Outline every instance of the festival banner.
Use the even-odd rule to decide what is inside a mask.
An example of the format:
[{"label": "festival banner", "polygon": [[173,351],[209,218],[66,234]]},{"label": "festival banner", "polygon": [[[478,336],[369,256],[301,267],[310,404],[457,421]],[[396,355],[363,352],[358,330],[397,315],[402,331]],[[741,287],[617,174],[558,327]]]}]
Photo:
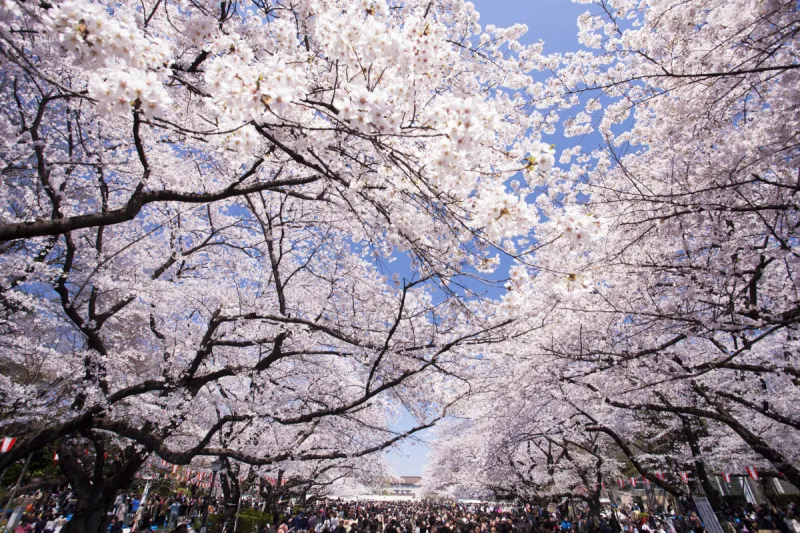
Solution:
[{"label": "festival banner", "polygon": [[10,451],[16,443],[17,439],[16,438],[4,437],[0,443],[0,453],[6,453]]}]

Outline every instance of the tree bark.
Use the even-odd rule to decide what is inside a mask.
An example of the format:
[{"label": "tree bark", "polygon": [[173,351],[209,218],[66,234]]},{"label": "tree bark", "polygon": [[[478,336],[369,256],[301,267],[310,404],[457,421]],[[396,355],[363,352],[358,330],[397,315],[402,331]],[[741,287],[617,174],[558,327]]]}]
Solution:
[{"label": "tree bark", "polygon": [[601,517],[601,513],[602,505],[600,502],[600,490],[596,490],[591,492],[589,497],[585,500],[589,508],[589,516],[593,524],[597,523]]},{"label": "tree bark", "polygon": [[684,429],[684,433],[691,450],[694,461],[695,473],[713,509],[718,512],[722,511],[722,503],[721,496],[713,486],[708,476],[702,456],[698,437],[691,425],[691,420],[684,416],[680,417]]},{"label": "tree bark", "polygon": [[71,519],[62,529],[62,533],[102,533],[108,531],[108,514],[111,510],[116,494],[114,491],[114,497],[109,498],[101,493],[96,493],[92,494],[87,497],[79,497],[78,503]]},{"label": "tree bark", "polygon": [[283,494],[282,486],[283,480],[283,470],[279,470],[278,477],[274,486],[265,481],[262,487],[261,495],[265,498],[265,511],[272,516],[273,523],[277,523],[279,512],[278,504]]},{"label": "tree bark", "polygon": [[[77,502],[72,519],[62,528],[62,533],[106,533],[108,525],[108,514],[111,510],[117,494],[122,490],[128,489],[133,483],[134,475],[144,462],[147,454],[130,447],[124,450],[113,450],[115,457],[107,461],[105,444],[102,437],[86,432],[82,440],[70,439],[62,439],[58,444],[59,463],[64,474],[69,481],[77,497]],[[89,446],[94,447],[94,454],[89,453]]]},{"label": "tree bark", "polygon": [[241,493],[241,489],[238,477],[240,466],[226,458],[224,460],[226,467],[225,473],[220,475],[220,483],[222,488],[224,504],[224,523],[233,524]]}]

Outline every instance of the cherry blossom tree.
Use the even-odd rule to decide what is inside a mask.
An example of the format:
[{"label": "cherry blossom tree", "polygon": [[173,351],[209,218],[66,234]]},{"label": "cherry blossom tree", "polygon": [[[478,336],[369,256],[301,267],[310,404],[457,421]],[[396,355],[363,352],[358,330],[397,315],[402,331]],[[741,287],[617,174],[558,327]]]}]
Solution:
[{"label": "cherry blossom tree", "polygon": [[[420,278],[393,286],[371,263],[352,253],[350,242],[332,226],[320,234],[319,218],[305,222],[302,213],[282,219],[293,208],[285,203],[257,205],[253,198],[251,211],[236,217],[214,218],[207,228],[221,228],[222,235],[190,230],[195,222],[190,214],[180,214],[180,227],[102,229],[107,259],[97,262],[96,240],[86,249],[67,241],[66,256],[45,261],[40,286],[56,277],[54,289],[35,291],[33,276],[18,286],[35,307],[14,312],[17,333],[6,357],[10,364],[38,369],[35,376],[8,375],[6,420],[26,424],[19,434],[20,442],[3,459],[5,465],[58,438],[66,447],[77,433],[96,451],[82,462],[84,473],[118,469],[114,460],[105,464],[105,434],[133,443],[128,462],[134,470],[151,452],[174,464],[189,464],[197,456],[218,456],[256,465],[310,461],[350,459],[376,452],[429,425],[445,414],[449,395],[457,397],[465,386],[449,387],[446,395],[436,394],[436,381],[462,373],[464,351],[493,340],[492,331],[507,321],[482,320],[448,297],[435,304]],[[399,434],[389,430],[391,403],[400,402],[420,420],[417,427]],[[106,512],[87,492],[87,512],[76,514],[75,527],[93,528]],[[72,457],[65,449],[61,465],[69,477]],[[190,242],[191,252],[170,249],[176,242]],[[90,491],[115,492],[95,479]],[[130,482],[130,477],[109,474],[106,479]]]},{"label": "cherry blossom tree", "polygon": [[282,512],[289,501],[297,501],[299,505],[304,506],[319,498],[347,494],[358,496],[369,492],[368,486],[378,485],[380,481],[389,478],[389,466],[382,454],[371,454],[363,457],[330,461],[310,461],[294,462],[290,470],[284,470],[285,462],[277,466],[255,467],[225,458],[224,467],[219,477],[225,504],[225,521],[233,520],[240,496],[244,494],[258,495],[263,501],[263,510],[275,518]]},{"label": "cherry blossom tree", "polygon": [[470,411],[471,418],[462,418],[437,426],[431,465],[425,472],[427,490],[435,493],[474,497],[482,496],[511,497],[525,502],[536,503],[548,500],[560,501],[564,497],[573,497],[585,501],[594,515],[598,516],[601,508],[600,497],[604,482],[617,477],[623,464],[614,457],[614,451],[599,435],[584,431],[581,420],[570,421],[559,402],[538,393],[514,403],[506,402],[500,411],[494,403],[477,400],[479,404],[493,406],[491,414],[481,413],[479,407]]},{"label": "cherry blossom tree", "polygon": [[[671,492],[682,492],[677,472],[690,470],[711,497],[714,472],[739,471],[751,463],[800,484],[798,447],[797,272],[797,237],[798,107],[797,4],[792,2],[703,2],[598,0],[578,20],[581,51],[536,57],[537,69],[548,73],[525,90],[532,104],[542,109],[559,108],[567,136],[599,135],[602,143],[596,150],[578,146],[564,150],[559,168],[543,181],[546,188],[536,199],[547,219],[536,235],[549,245],[519,258],[511,273],[500,309],[518,319],[506,349],[498,355],[507,376],[522,376],[495,405],[524,394],[562,401],[563,411],[556,417],[558,429],[580,420],[583,432],[600,434],[605,446],[613,445],[642,476]],[[664,482],[654,476],[658,470],[667,475]]]},{"label": "cherry blossom tree", "polygon": [[[629,468],[672,494],[685,492],[677,475],[688,468],[709,494],[714,470],[756,464],[800,486],[797,336],[800,302],[797,292],[798,90],[798,5],[786,0],[755,1],[597,0],[578,21],[582,50],[553,56],[519,42],[527,27],[481,27],[475,7],[461,0],[325,0],[230,2],[9,2],[0,5],[3,188],[0,192],[0,279],[3,426],[19,432],[20,443],[0,460],[0,468],[58,440],[66,474],[78,484],[94,472],[81,501],[117,490],[125,472],[155,454],[178,465],[217,456],[234,463],[297,472],[306,461],[320,469],[371,455],[451,414],[463,421],[447,427],[463,440],[442,439],[431,473],[451,487],[480,471],[479,487],[515,495],[579,493],[596,506],[598,480]],[[599,132],[601,146],[565,149],[556,168],[555,150],[538,136],[554,132],[559,119],[569,137]],[[82,507],[73,529],[100,531],[107,502]],[[389,429],[398,405],[417,418],[418,426],[399,434]],[[486,283],[507,277],[504,295],[480,294]],[[502,254],[514,260],[508,274],[496,271]],[[80,447],[92,447],[91,461],[76,459]],[[466,444],[471,453],[455,458],[451,447]],[[120,453],[106,462],[108,446]]]},{"label": "cherry blossom tree", "polygon": [[[519,45],[525,26],[482,31],[473,6],[460,0],[402,2],[334,0],[203,3],[156,0],[152,2],[11,2],[1,5],[3,163],[0,220],[3,427],[14,430],[19,443],[0,459],[1,468],[54,441],[62,452],[62,468],[79,493],[79,504],[69,531],[102,531],[110,498],[152,454],[182,466],[211,457],[292,472],[305,461],[323,467],[372,455],[439,420],[468,391],[472,360],[483,346],[500,341],[511,318],[497,315],[491,302],[475,294],[473,282],[497,267],[499,251],[519,256],[529,248],[542,219],[539,207],[525,200],[532,184],[507,186],[507,180],[521,170],[533,183],[552,169],[554,149],[536,136],[553,117],[528,111],[525,100],[512,94],[526,87],[538,48]],[[408,432],[389,429],[399,406],[419,421]],[[410,260],[410,268],[391,270],[398,257]]]}]

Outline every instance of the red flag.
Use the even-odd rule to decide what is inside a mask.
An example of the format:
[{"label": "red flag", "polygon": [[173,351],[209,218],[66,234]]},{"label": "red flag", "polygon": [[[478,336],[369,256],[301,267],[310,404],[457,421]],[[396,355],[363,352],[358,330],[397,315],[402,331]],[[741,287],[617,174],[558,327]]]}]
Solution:
[{"label": "red flag", "polygon": [[54,463],[57,463],[59,460],[58,452],[56,451],[54,451],[53,459]]},{"label": "red flag", "polygon": [[682,483],[688,484],[688,473],[686,472],[682,472],[679,474],[681,479],[684,482]]},{"label": "red flag", "polygon": [[655,475],[656,478],[660,480],[664,480],[664,474],[661,472],[656,472]]},{"label": "red flag", "polygon": [[15,444],[17,440],[16,438],[5,437],[0,444],[0,453],[6,453],[10,451]]},{"label": "red flag", "polygon": [[752,466],[749,466],[745,468],[749,476],[755,481],[759,480],[758,473],[756,467]]},{"label": "red flag", "polygon": [[722,472],[720,474],[724,481],[728,483],[732,482],[731,481],[731,477],[730,473]]}]

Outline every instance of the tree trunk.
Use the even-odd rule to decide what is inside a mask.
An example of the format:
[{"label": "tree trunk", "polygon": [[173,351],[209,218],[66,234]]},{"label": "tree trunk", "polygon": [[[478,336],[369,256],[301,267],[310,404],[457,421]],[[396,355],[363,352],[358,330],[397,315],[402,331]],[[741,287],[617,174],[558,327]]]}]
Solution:
[{"label": "tree trunk", "polygon": [[284,492],[282,487],[283,481],[283,471],[279,469],[278,477],[274,486],[267,482],[262,481],[261,495],[265,500],[265,511],[272,516],[272,522],[277,524],[278,522],[280,512],[279,503]]},{"label": "tree trunk", "polygon": [[62,533],[105,533],[108,529],[108,514],[112,509],[116,492],[115,490],[111,498],[101,492],[96,492],[89,497],[84,497],[80,498],[70,521],[66,523],[62,529]]},{"label": "tree trunk", "polygon": [[[109,461],[106,452],[105,443],[102,436],[86,432],[82,438],[64,438],[59,442],[58,449],[60,467],[73,488],[78,500],[72,518],[62,529],[62,533],[107,533],[108,515],[119,491],[128,489],[133,483],[134,475],[144,462],[146,454],[131,447],[124,450],[113,449],[114,458]],[[88,450],[93,447],[93,454]]]},{"label": "tree trunk", "polygon": [[238,477],[240,465],[232,462],[228,458],[224,458],[224,462],[226,466],[226,470],[224,474],[220,473],[220,483],[223,491],[224,509],[224,516],[223,523],[228,523],[232,527],[235,517],[241,493]]},{"label": "tree trunk", "polygon": [[589,509],[589,516],[593,524],[597,523],[599,520],[601,515],[602,505],[600,502],[600,496],[599,491],[594,491],[585,501],[587,502]]},{"label": "tree trunk", "polygon": [[710,504],[714,510],[718,512],[722,511],[722,503],[721,496],[713,486],[708,476],[702,457],[702,452],[699,445],[699,440],[691,425],[691,421],[686,417],[680,416],[684,429],[684,433],[691,450],[694,460],[695,472],[708,499]]}]

